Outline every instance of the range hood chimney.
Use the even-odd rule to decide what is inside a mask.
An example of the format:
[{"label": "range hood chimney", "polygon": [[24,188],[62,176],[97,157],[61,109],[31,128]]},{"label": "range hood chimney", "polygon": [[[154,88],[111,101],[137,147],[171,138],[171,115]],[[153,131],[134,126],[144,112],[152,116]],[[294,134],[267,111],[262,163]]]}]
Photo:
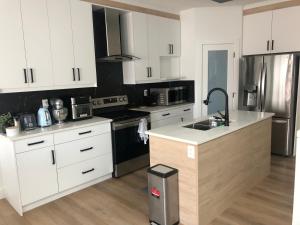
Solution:
[{"label": "range hood chimney", "polygon": [[121,38],[120,19],[120,13],[118,10],[106,8],[102,8],[97,10],[93,12],[94,34],[95,47],[96,61],[99,62],[116,62],[129,61],[139,59],[138,57],[127,55],[122,54]]}]

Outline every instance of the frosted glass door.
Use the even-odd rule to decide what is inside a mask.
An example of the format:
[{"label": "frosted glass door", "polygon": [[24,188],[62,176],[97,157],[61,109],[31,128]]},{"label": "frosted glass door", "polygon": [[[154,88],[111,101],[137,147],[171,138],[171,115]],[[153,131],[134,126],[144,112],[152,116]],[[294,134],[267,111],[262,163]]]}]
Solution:
[{"label": "frosted glass door", "polygon": [[[233,45],[228,44],[224,45],[204,45],[203,52],[203,99],[206,99],[208,93],[211,89],[216,88],[222,88],[228,92],[229,98],[229,108],[232,109],[232,102],[230,98],[232,97],[233,71]],[[208,106],[203,106],[203,114],[208,115],[216,113],[219,111],[225,111],[225,97],[223,93],[216,91],[210,97],[210,102]]]}]

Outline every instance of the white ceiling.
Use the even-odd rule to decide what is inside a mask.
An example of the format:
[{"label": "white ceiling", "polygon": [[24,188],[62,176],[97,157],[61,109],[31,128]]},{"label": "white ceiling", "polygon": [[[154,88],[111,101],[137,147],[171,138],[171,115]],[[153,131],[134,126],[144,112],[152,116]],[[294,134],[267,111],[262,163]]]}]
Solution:
[{"label": "white ceiling", "polygon": [[243,5],[261,2],[264,0],[235,0],[225,3],[221,4],[214,2],[210,0],[115,0],[117,1],[137,5],[169,12],[179,13],[180,11],[185,10],[190,8],[201,7],[225,6],[230,6]]}]

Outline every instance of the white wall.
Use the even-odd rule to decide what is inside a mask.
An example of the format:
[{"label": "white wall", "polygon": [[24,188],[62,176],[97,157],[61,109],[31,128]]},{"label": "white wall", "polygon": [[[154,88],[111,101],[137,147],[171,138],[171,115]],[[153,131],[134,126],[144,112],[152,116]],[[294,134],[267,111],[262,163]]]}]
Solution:
[{"label": "white wall", "polygon": [[297,152],[298,154],[296,158],[296,163],[295,180],[294,199],[293,218],[293,225],[300,225],[300,187],[300,149],[300,131],[298,135],[297,146]]},{"label": "white wall", "polygon": [[236,91],[238,90],[238,82],[239,58],[241,51],[242,29],[242,22],[243,18],[242,11],[242,7],[236,6],[232,7],[211,7],[197,8],[186,10],[181,12],[182,46],[181,72],[183,77],[186,79],[190,79],[195,80],[195,117],[201,117],[201,112],[202,100],[204,99],[202,95],[202,44],[218,44],[233,43],[235,46],[235,51],[237,55],[235,62],[235,67],[234,69],[236,77],[236,82],[234,86]]},{"label": "white wall", "polygon": [[[3,184],[2,179],[1,170],[0,168],[0,198],[1,200],[4,196],[3,195]],[[1,168],[1,164],[0,167]]]}]

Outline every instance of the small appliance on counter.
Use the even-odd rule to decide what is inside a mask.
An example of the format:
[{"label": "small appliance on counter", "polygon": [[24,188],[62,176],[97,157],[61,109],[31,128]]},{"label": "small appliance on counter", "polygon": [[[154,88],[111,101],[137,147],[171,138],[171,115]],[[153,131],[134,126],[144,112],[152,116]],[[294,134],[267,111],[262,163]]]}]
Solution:
[{"label": "small appliance on counter", "polygon": [[166,106],[184,103],[188,101],[188,88],[184,86],[179,86],[181,87],[162,88],[151,88],[150,91],[150,95],[155,96],[157,96],[157,104],[160,106]]},{"label": "small appliance on counter", "polygon": [[71,111],[70,115],[70,119],[73,120],[79,120],[88,119],[93,117],[93,113],[92,98],[89,96],[83,96],[79,97],[72,97],[70,100],[70,111]]},{"label": "small appliance on counter", "polygon": [[68,109],[64,107],[64,104],[62,100],[60,99],[51,99],[50,104],[51,102],[52,108],[52,113],[53,117],[57,122],[58,126],[59,125],[63,124],[65,119],[67,118],[68,114]]},{"label": "small appliance on counter", "polygon": [[22,113],[24,114],[20,114],[20,122],[22,130],[27,131],[32,130],[36,128],[37,128],[36,116],[34,114],[30,113]]},{"label": "small appliance on counter", "polygon": [[38,111],[37,119],[38,121],[38,126],[44,128],[42,127],[47,127],[52,125],[52,121],[50,113],[48,109],[49,107],[48,99],[42,99],[42,105]]}]

